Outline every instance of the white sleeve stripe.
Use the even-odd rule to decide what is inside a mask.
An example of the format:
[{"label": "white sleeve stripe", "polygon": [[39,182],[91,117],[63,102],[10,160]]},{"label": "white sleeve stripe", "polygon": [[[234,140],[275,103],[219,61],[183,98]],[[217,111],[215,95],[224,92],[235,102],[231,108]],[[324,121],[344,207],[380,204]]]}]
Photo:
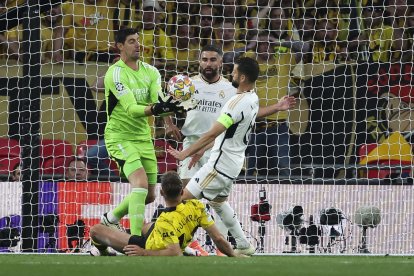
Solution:
[{"label": "white sleeve stripe", "polygon": [[121,68],[120,67],[116,67],[113,72],[113,77],[114,83],[120,82],[120,72]]}]

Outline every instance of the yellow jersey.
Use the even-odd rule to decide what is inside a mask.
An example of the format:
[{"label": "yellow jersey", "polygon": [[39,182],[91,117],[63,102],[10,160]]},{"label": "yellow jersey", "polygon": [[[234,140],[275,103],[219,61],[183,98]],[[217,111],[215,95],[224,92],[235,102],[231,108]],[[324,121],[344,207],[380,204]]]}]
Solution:
[{"label": "yellow jersey", "polygon": [[[288,47],[277,47],[274,59],[270,62],[264,63],[259,62],[259,67],[260,71],[258,79],[256,82],[256,87],[259,100],[259,106],[263,107],[277,103],[279,99],[288,94],[288,90],[291,72],[294,68],[296,64],[295,58]],[[266,117],[269,120],[280,120],[288,118],[288,113],[285,111],[281,111]],[[256,52],[248,51],[245,56],[256,59]]]},{"label": "yellow jersey", "polygon": [[137,0],[133,1],[117,1],[118,5],[115,9],[114,14],[114,26],[116,30],[126,28],[142,28],[142,0]]},{"label": "yellow jersey", "polygon": [[201,52],[199,45],[194,43],[190,43],[189,48],[183,49],[173,48],[174,56],[176,61],[177,71],[180,72],[184,73],[193,72],[197,72],[198,70],[199,60],[200,50]]},{"label": "yellow jersey", "polygon": [[369,48],[371,55],[371,62],[391,62],[391,55],[393,43],[393,27],[386,25],[382,25],[380,28],[374,29],[369,32]]},{"label": "yellow jersey", "polygon": [[115,8],[117,5],[114,0],[96,0],[96,4],[88,4],[83,0],[74,0],[62,3],[63,25],[65,28],[69,28],[69,32],[66,34],[65,41],[70,47],[77,51],[85,52],[89,51],[94,52],[103,52],[108,51],[110,45],[114,43],[114,31],[113,20]]},{"label": "yellow jersey", "polygon": [[152,64],[153,62],[153,58],[161,58],[167,60],[171,60],[175,59],[174,53],[172,49],[172,43],[170,38],[166,34],[163,30],[157,28],[154,30],[146,30],[142,29],[139,34],[139,40],[140,44],[143,49],[141,56],[141,60],[147,63]]},{"label": "yellow jersey", "polygon": [[[53,29],[45,24],[44,23],[42,19],[41,21],[40,35],[41,37],[41,50],[44,55],[46,53],[51,54],[53,49]],[[9,40],[13,40],[21,42],[23,41],[23,28],[22,24],[19,25],[5,32],[5,37]]]},{"label": "yellow jersey", "polygon": [[187,245],[192,241],[193,235],[197,229],[200,226],[204,229],[214,224],[214,222],[211,216],[207,211],[205,205],[198,200],[193,199],[191,200],[184,201],[175,207],[171,208],[166,208],[161,214],[156,221],[154,227],[147,240],[145,245],[145,249],[154,250],[160,250],[165,249],[170,245],[175,244],[179,244],[180,248],[184,250]]}]

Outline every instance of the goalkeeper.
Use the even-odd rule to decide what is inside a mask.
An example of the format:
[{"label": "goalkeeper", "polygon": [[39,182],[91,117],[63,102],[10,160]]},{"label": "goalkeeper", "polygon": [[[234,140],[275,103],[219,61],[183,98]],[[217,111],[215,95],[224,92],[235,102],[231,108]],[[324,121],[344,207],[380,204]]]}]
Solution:
[{"label": "goalkeeper", "polygon": [[216,227],[204,204],[197,200],[182,201],[183,188],[181,179],[176,172],[168,172],[161,178],[161,193],[165,200],[166,204],[166,208],[157,219],[155,223],[149,223],[144,225],[143,232],[141,236],[124,233],[99,224],[92,227],[90,232],[93,243],[95,247],[91,249],[91,255],[95,256],[114,255],[106,248],[109,246],[120,252],[122,252],[129,256],[180,256],[187,245],[192,239],[194,233],[199,226],[206,230],[215,243],[222,252],[229,256],[237,256],[231,246],[221,234]]},{"label": "goalkeeper", "polygon": [[[180,108],[169,100],[157,102],[159,97],[162,93],[160,74],[156,68],[139,60],[140,54],[139,34],[133,29],[123,29],[118,31],[115,40],[116,46],[120,52],[120,60],[109,68],[104,78],[107,120],[104,137],[109,156],[116,161],[121,173],[125,175],[131,185],[131,193],[113,210],[103,215],[100,222],[105,225],[119,228],[119,220],[128,213],[129,216],[132,235],[140,235],[144,219],[145,204],[153,202],[155,198],[155,185],[157,181],[157,162],[147,116],[156,116],[172,112],[180,112]],[[179,136],[179,130],[174,125],[177,133]],[[171,125],[171,120],[168,116]]]}]

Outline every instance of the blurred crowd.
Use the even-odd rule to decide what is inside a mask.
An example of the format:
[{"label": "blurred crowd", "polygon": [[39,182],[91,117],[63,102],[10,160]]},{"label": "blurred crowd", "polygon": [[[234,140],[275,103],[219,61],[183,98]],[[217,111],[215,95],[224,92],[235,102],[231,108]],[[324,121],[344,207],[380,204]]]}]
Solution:
[{"label": "blurred crowd", "polygon": [[[201,47],[207,44],[215,44],[221,47],[225,54],[225,61],[229,66],[236,56],[249,52],[265,59],[282,53],[291,52],[294,56],[292,62],[310,63],[359,61],[388,62],[413,61],[414,2],[411,0],[257,0],[121,0],[70,0],[56,6],[41,15],[42,62],[61,62],[65,60],[74,60],[79,63],[90,61],[107,62],[111,63],[117,56],[117,50],[113,46],[114,34],[119,28],[136,27],[140,34],[143,60],[163,69],[189,72],[197,71],[198,54]],[[10,58],[19,59],[19,55],[22,51],[22,24],[0,33],[0,38],[2,58]],[[0,13],[6,13],[24,1],[0,0]]]},{"label": "blurred crowd", "polygon": [[[305,65],[332,64],[361,62],[376,63],[412,63],[414,59],[413,41],[414,27],[414,0],[134,0],[68,0],[63,3],[54,5],[42,13],[40,31],[42,62],[46,64],[50,63],[73,62],[80,64],[95,62],[110,64],[117,60],[118,52],[114,44],[114,35],[118,29],[134,27],[140,33],[141,60],[158,67],[165,79],[178,73],[192,74],[199,72],[199,52],[204,45],[214,44],[223,50],[223,74],[229,77],[234,59],[240,56],[248,56],[257,60],[261,69],[256,86],[261,106],[273,104],[287,94],[293,94],[303,74]],[[281,175],[290,164],[288,117],[288,112],[280,112],[256,123],[255,142],[265,146],[266,154],[260,154],[260,149],[253,149],[249,156],[258,156],[248,167],[255,168],[261,167],[279,167]],[[4,30],[0,29],[0,59],[21,61],[23,30],[22,20],[17,26],[10,26]],[[0,0],[0,23],[4,23],[6,13],[26,3],[20,0]],[[93,88],[100,91],[103,87],[102,76],[98,76]],[[278,166],[272,165],[266,156],[278,157]],[[272,124],[279,129],[274,132],[268,132]],[[277,174],[269,170],[259,174]],[[106,162],[104,171],[111,171]],[[165,164],[167,157],[159,155]],[[256,173],[247,169],[248,176]],[[275,147],[275,152],[268,152],[271,147]],[[99,164],[93,166],[102,170]],[[158,147],[162,149],[166,146],[162,144]]]}]

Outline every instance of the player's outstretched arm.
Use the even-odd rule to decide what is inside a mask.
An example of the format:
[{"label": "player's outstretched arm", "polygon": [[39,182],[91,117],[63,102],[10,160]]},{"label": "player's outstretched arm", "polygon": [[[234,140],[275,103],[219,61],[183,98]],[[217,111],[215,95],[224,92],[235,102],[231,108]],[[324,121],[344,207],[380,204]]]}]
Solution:
[{"label": "player's outstretched arm", "polygon": [[208,132],[206,133],[192,145],[186,149],[180,152],[171,147],[167,149],[170,154],[171,154],[177,159],[181,161],[188,157],[193,155],[206,146],[215,140],[216,136],[217,137],[226,130],[226,127],[222,124],[218,122],[215,122]]},{"label": "player's outstretched arm", "polygon": [[296,104],[296,98],[292,96],[284,96],[275,104],[263,107],[260,107],[258,113],[257,118],[265,117],[280,111],[283,111],[294,108]]},{"label": "player's outstretched arm", "polygon": [[222,236],[217,227],[214,224],[204,229],[212,239],[214,243],[220,251],[230,257],[236,257],[237,255],[232,248],[230,243]]},{"label": "player's outstretched arm", "polygon": [[165,116],[164,118],[163,116],[164,124],[166,129],[166,133],[167,137],[175,139],[179,141],[183,140],[182,139],[182,136],[180,130],[173,122],[170,116]]}]

